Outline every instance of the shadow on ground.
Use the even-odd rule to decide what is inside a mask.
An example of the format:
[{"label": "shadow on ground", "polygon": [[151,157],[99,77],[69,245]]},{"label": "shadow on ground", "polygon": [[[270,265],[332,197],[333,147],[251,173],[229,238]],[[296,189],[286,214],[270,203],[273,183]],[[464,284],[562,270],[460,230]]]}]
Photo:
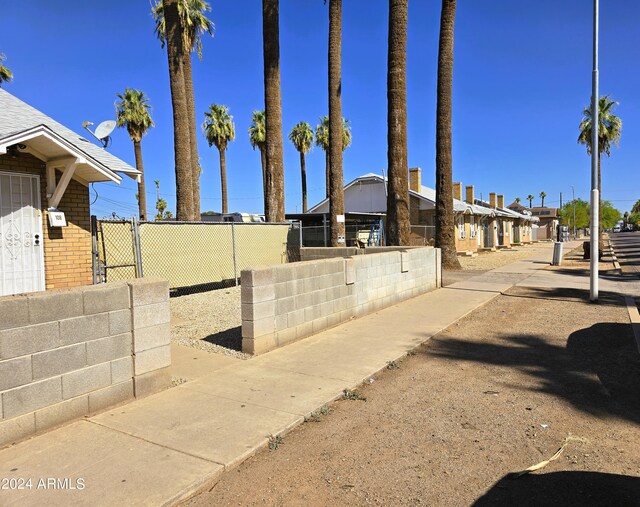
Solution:
[{"label": "shadow on ground", "polygon": [[564,346],[549,342],[542,337],[530,334],[505,335],[496,342],[477,342],[472,340],[441,337],[434,337],[425,352],[431,356],[511,367],[531,377],[532,382],[527,385],[510,385],[515,389],[541,392],[565,399],[578,409],[597,416],[613,416],[640,423],[640,357],[630,325],[617,323],[599,323],[572,333]]},{"label": "shadow on ground", "polygon": [[[588,290],[578,289],[556,288],[541,288],[529,287],[523,288],[515,287],[506,292],[502,293],[503,296],[524,299],[535,299],[564,302],[582,302],[591,304],[590,299],[590,294]],[[613,306],[620,307],[624,306],[623,301],[617,294],[600,291],[597,304],[599,306]]]},{"label": "shadow on ground", "polygon": [[572,505],[584,507],[607,506],[636,506],[640,504],[640,478],[627,476],[594,472],[559,472],[543,474],[528,474],[515,479],[510,475],[505,476],[472,505],[476,507],[499,506],[535,507],[544,506],[567,506]]},{"label": "shadow on ground", "polygon": [[227,348],[238,351],[242,351],[242,337],[241,326],[231,328],[220,332],[209,335],[203,338],[204,341]]}]

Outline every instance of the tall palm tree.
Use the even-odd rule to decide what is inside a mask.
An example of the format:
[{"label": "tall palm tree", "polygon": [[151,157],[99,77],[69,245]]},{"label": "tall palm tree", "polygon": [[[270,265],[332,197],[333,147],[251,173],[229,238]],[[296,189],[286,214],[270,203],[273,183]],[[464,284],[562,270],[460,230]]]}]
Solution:
[{"label": "tall palm tree", "polygon": [[265,111],[253,111],[252,116],[251,125],[248,130],[251,145],[254,150],[258,147],[261,157],[262,175],[263,189],[264,212],[266,215],[266,210],[267,206],[266,201],[266,150],[265,115]]},{"label": "tall palm tree", "polygon": [[[192,182],[195,218],[199,219],[200,205],[200,179],[201,169],[197,146],[197,134],[194,92],[192,74],[192,66],[191,53],[195,50],[200,60],[202,60],[202,44],[201,35],[207,33],[212,36],[214,27],[212,21],[207,18],[206,12],[212,11],[210,5],[205,0],[179,0],[178,9],[184,36],[184,48],[183,61],[185,88],[189,115],[190,143],[192,170],[193,177]],[[152,11],[156,24],[155,32],[164,47],[165,41],[165,30],[164,13],[162,0],[158,0]]]},{"label": "tall palm tree", "polygon": [[126,88],[123,94],[116,94],[119,100],[116,104],[116,125],[119,127],[126,127],[134,146],[134,151],[136,163],[136,168],[142,173],[138,187],[138,193],[139,215],[141,221],[147,221],[146,193],[141,143],[142,138],[154,124],[149,112],[151,108],[148,99],[144,94],[144,92],[130,88]]},{"label": "tall palm tree", "polygon": [[452,89],[454,46],[454,28],[456,4],[456,0],[442,0],[440,27],[438,61],[436,137],[436,244],[441,250],[442,267],[449,269],[460,269],[460,264],[456,254],[453,200],[452,175]]},{"label": "tall palm tree", "polygon": [[539,196],[541,199],[541,207],[544,207],[544,199],[545,199],[547,195],[543,190],[539,195]]},{"label": "tall palm tree", "polygon": [[[622,120],[613,113],[613,109],[618,103],[610,99],[610,96],[606,95],[599,98],[598,103],[598,149],[597,188],[599,192],[599,216],[602,216],[601,161],[601,157],[604,153],[610,158],[611,142],[617,147],[621,136],[622,124]],[[591,155],[592,125],[592,111],[590,107],[585,107],[583,113],[583,117],[579,127],[580,132],[577,143],[586,145],[587,154]],[[599,243],[601,243],[602,226],[601,223],[598,232]]]},{"label": "tall palm tree", "polygon": [[[326,165],[326,197],[329,198],[330,180],[330,163],[329,140],[329,120],[328,116],[320,117],[320,123],[316,126],[315,135],[315,144],[325,151]],[[352,135],[348,120],[343,117],[343,128],[342,132],[343,152],[352,144]]]},{"label": "tall palm tree", "polygon": [[265,95],[265,115],[266,177],[266,221],[271,222],[283,222],[285,218],[284,185],[283,144],[282,123],[282,109],[280,75],[279,26],[279,0],[262,0],[263,18],[264,89]]},{"label": "tall palm tree", "polygon": [[294,145],[300,156],[302,191],[302,207],[303,213],[307,213],[307,190],[306,177],[305,154],[311,151],[313,144],[314,136],[312,127],[306,122],[300,122],[295,125],[289,135],[289,139]]},{"label": "tall palm tree", "polygon": [[533,207],[532,206],[532,201],[536,198],[531,194],[529,194],[526,199],[529,201],[529,208]]},{"label": "tall palm tree", "polygon": [[194,220],[195,214],[193,196],[193,170],[191,160],[191,150],[188,102],[185,88],[184,71],[184,38],[178,8],[178,0],[163,0],[163,9],[165,24],[165,39],[167,47],[173,113],[176,184],[176,220]]},{"label": "tall palm tree", "polygon": [[233,122],[233,118],[229,113],[228,107],[223,105],[212,104],[204,114],[206,119],[202,125],[203,131],[210,147],[214,144],[219,151],[220,161],[220,168],[222,199],[222,214],[228,213],[228,204],[226,174],[226,159],[225,154],[229,142],[235,140],[235,128]]},{"label": "tall palm tree", "polygon": [[0,88],[3,82],[9,82],[13,79],[13,75],[11,71],[6,67],[2,64],[6,60],[6,56],[2,53],[0,53]]},{"label": "tall palm tree", "polygon": [[387,234],[389,245],[409,245],[411,228],[410,228],[408,182],[407,117],[406,82],[406,53],[408,10],[408,0],[389,0],[388,68],[387,81],[388,116],[387,124],[388,132],[388,181],[387,204]]},{"label": "tall palm tree", "polygon": [[342,0],[329,0],[329,27],[328,50],[328,85],[329,107],[329,147],[330,179],[329,183],[331,239],[331,246],[336,247],[345,243],[345,221],[338,221],[338,215],[344,215],[344,194],[342,161],[343,145],[341,129],[343,125],[341,94],[341,46],[342,24]]}]

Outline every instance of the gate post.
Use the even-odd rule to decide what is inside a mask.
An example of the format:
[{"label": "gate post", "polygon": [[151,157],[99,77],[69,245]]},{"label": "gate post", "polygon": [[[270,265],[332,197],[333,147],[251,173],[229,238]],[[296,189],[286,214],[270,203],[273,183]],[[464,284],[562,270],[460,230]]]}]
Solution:
[{"label": "gate post", "polygon": [[239,286],[238,285],[237,266],[236,251],[235,225],[234,222],[231,222],[232,234],[232,245],[233,253],[234,275],[234,280],[235,286]]}]

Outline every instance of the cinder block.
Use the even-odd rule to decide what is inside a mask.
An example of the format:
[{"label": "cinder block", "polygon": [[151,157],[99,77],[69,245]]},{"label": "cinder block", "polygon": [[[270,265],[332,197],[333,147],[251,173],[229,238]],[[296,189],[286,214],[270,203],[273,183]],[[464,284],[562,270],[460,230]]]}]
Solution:
[{"label": "cinder block", "polygon": [[327,316],[327,324],[328,328],[337,326],[337,325],[341,324],[340,316],[340,312],[336,312]]},{"label": "cinder block", "polygon": [[4,418],[8,419],[22,415],[56,403],[62,401],[61,377],[55,377],[53,378],[44,380],[13,389],[2,393],[3,411]]},{"label": "cinder block", "polygon": [[266,285],[264,286],[242,286],[241,295],[241,302],[245,304],[253,304],[267,301],[274,300],[275,296],[274,285]]},{"label": "cinder block", "polygon": [[172,379],[169,367],[151,371],[147,373],[140,375],[134,377],[134,397],[139,398],[144,397],[155,393],[167,388],[171,387]]},{"label": "cinder block", "polygon": [[312,331],[315,335],[316,334],[328,328],[328,321],[327,317],[321,317],[312,321]]},{"label": "cinder block", "polygon": [[82,343],[33,354],[32,358],[33,378],[36,380],[48,378],[85,367],[87,363],[85,343]]},{"label": "cinder block", "polygon": [[154,326],[138,329],[133,332],[133,352],[135,353],[161,346],[169,345],[171,341],[171,327],[169,323],[165,323]]},{"label": "cinder block", "polygon": [[243,338],[256,338],[265,335],[273,334],[275,330],[275,321],[274,317],[268,317],[266,318],[254,321],[242,321],[242,334]]},{"label": "cinder block", "polygon": [[134,375],[137,376],[151,371],[170,366],[171,364],[171,356],[170,345],[168,345],[159,347],[139,352],[134,355]]},{"label": "cinder block", "polygon": [[3,361],[0,361],[0,391],[3,391],[29,383],[32,379],[32,373],[31,356],[24,356]]},{"label": "cinder block", "polygon": [[275,334],[262,336],[256,339],[243,337],[242,342],[242,351],[247,354],[258,355],[277,348],[277,343]]},{"label": "cinder block", "polygon": [[309,322],[313,321],[321,316],[320,310],[320,306],[318,305],[313,305],[315,306],[308,307],[304,309],[304,316],[305,322]]},{"label": "cinder block", "polygon": [[109,334],[114,335],[126,333],[132,331],[132,314],[130,308],[125,310],[121,310],[108,313],[109,325]]},{"label": "cinder block", "polygon": [[59,326],[58,322],[52,322],[36,325],[32,325],[25,327],[0,331],[0,358],[5,359],[16,357],[54,348],[60,346],[59,331]]},{"label": "cinder block", "polygon": [[304,309],[305,308],[311,306],[313,303],[313,297],[311,293],[303,293],[305,294],[301,294],[296,298],[295,299],[295,306],[296,310]]},{"label": "cinder block", "polygon": [[119,358],[130,357],[132,352],[132,333],[125,333],[119,335],[106,337],[101,339],[86,342],[87,364],[92,365],[111,361]]},{"label": "cinder block", "polygon": [[111,384],[117,384],[133,378],[133,357],[130,356],[115,360],[110,362],[111,368]]},{"label": "cinder block", "polygon": [[269,267],[257,267],[252,269],[246,269],[241,271],[241,285],[248,287],[255,287],[269,285],[273,285],[274,279],[273,268]]},{"label": "cinder block", "polygon": [[24,296],[8,296],[0,298],[0,330],[9,329],[29,325],[28,299]]},{"label": "cinder block", "polygon": [[71,318],[83,315],[83,299],[81,290],[73,290],[56,292],[56,291],[49,292],[35,293],[28,296],[29,320],[31,324],[36,324],[55,321],[63,319]]},{"label": "cinder block", "polygon": [[307,337],[313,334],[313,331],[312,322],[305,322],[300,325],[296,327],[296,338],[298,339]]},{"label": "cinder block", "polygon": [[123,383],[107,387],[89,394],[89,413],[93,414],[97,412],[130,400],[134,398],[133,383],[133,378]]},{"label": "cinder block", "polygon": [[129,282],[129,286],[131,293],[131,303],[133,307],[150,305],[164,302],[169,300],[169,282],[163,279],[154,277],[144,277],[146,278],[136,279]]},{"label": "cinder block", "polygon": [[275,315],[283,315],[295,310],[296,304],[296,300],[294,296],[275,301]]},{"label": "cinder block", "polygon": [[329,299],[325,302],[319,305],[320,309],[320,316],[324,316],[325,317],[333,313],[334,311],[334,301]]},{"label": "cinder block", "polygon": [[31,413],[22,416],[0,422],[0,447],[4,447],[19,441],[32,435],[35,433],[35,413]]},{"label": "cinder block", "polygon": [[97,365],[89,367],[63,375],[62,380],[63,398],[67,399],[71,398],[112,385],[111,384],[111,370],[110,363],[102,363]]},{"label": "cinder block", "polygon": [[88,414],[88,395],[57,403],[49,407],[46,407],[35,412],[35,425],[38,432],[57,426],[61,424],[84,416]]},{"label": "cinder block", "polygon": [[275,299],[282,299],[287,297],[287,295],[286,282],[282,282],[280,283],[276,283],[274,286],[274,295]]},{"label": "cinder block", "polygon": [[297,336],[296,335],[296,328],[288,328],[277,333],[277,339],[278,347],[281,347],[296,340]]},{"label": "cinder block", "polygon": [[141,328],[154,326],[160,324],[170,323],[170,304],[167,300],[166,302],[134,307],[132,313],[132,321],[134,331]]},{"label": "cinder block", "polygon": [[60,321],[60,341],[62,345],[68,345],[101,338],[109,335],[109,315],[105,313],[85,316],[63,320]]},{"label": "cinder block", "polygon": [[294,266],[290,264],[284,264],[284,265],[273,266],[273,281],[277,284],[281,283],[285,283],[293,278],[295,270]]},{"label": "cinder block", "polygon": [[296,310],[287,314],[287,327],[294,328],[300,324],[304,323],[305,319],[304,309],[299,309],[301,310]]},{"label": "cinder block", "polygon": [[286,293],[287,297],[297,297],[302,291],[302,286],[300,282],[296,279],[294,280],[289,280],[286,284],[286,289],[287,287]]},{"label": "cinder block", "polygon": [[124,282],[113,283],[97,285],[83,289],[84,314],[89,315],[106,312],[125,309],[129,308],[130,304],[129,286]]},{"label": "cinder block", "polygon": [[272,300],[253,304],[241,304],[241,319],[251,321],[275,316],[275,302]]},{"label": "cinder block", "polygon": [[345,258],[344,261],[344,276],[345,284],[348,285],[354,284],[356,280],[356,264],[359,258]]},{"label": "cinder block", "polygon": [[282,314],[284,315],[279,315],[275,317],[275,332],[279,332],[288,328],[288,319],[287,314]]}]

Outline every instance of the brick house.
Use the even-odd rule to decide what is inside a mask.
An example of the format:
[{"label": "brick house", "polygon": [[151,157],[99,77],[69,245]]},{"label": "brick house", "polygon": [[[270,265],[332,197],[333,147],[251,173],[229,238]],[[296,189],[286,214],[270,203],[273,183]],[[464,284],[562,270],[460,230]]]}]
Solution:
[{"label": "brick house", "polygon": [[[0,89],[0,296],[60,288],[88,285],[92,283],[92,243],[90,223],[89,183],[111,181],[118,183],[122,180],[121,172],[137,180],[140,174],[137,170],[4,90]],[[58,212],[64,213],[64,221],[56,222],[55,218],[62,218]]]}]

